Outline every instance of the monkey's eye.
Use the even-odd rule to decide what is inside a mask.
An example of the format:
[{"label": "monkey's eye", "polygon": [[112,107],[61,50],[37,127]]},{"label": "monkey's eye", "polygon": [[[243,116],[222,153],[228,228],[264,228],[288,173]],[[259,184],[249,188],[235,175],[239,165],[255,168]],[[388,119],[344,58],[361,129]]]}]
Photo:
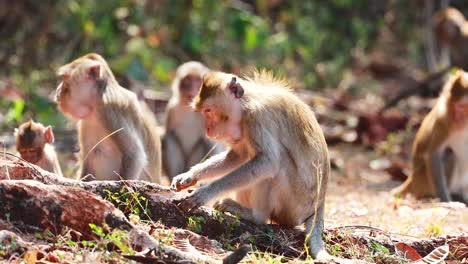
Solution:
[{"label": "monkey's eye", "polygon": [[203,113],[210,113],[211,111],[211,109],[209,108],[207,108],[203,110]]}]

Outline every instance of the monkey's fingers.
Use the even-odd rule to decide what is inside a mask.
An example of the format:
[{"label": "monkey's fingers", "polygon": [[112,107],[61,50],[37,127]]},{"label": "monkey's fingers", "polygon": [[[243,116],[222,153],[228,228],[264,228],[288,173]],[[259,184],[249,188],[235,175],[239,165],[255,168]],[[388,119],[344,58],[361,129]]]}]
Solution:
[{"label": "monkey's fingers", "polygon": [[191,180],[189,181],[185,180],[181,180],[179,181],[175,181],[170,185],[171,190],[178,192],[192,186],[196,184],[198,182],[195,180]]},{"label": "monkey's fingers", "polygon": [[196,202],[196,199],[192,199],[194,198],[190,196],[176,201],[174,202],[184,211],[189,212],[193,210],[195,208],[200,206],[200,204]]}]

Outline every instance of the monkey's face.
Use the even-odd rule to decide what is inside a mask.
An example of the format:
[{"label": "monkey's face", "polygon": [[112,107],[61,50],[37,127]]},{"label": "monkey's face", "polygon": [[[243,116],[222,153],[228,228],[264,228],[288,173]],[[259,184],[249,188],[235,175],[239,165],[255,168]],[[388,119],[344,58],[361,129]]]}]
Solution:
[{"label": "monkey's face", "polygon": [[456,122],[457,122],[460,128],[464,128],[468,121],[468,93],[461,98],[455,102],[454,101],[453,108],[453,117],[455,121]]},{"label": "monkey's face", "polygon": [[42,157],[42,153],[43,147],[35,147],[25,148],[27,147],[19,149],[18,150],[18,151],[23,159],[29,162],[34,164],[38,162],[41,158]]},{"label": "monkey's face", "polygon": [[223,141],[229,144],[234,144],[241,140],[241,124],[240,122],[242,114],[242,110],[239,106],[234,105],[232,101],[231,103],[227,102],[215,104],[214,101],[211,97],[205,101],[201,110],[203,116],[205,121],[206,135],[210,138],[217,141]]},{"label": "monkey's face", "polygon": [[184,105],[189,105],[190,103],[193,99],[198,93],[202,82],[202,80],[199,76],[191,74],[186,76],[180,81],[179,90],[180,90],[181,102]]},{"label": "monkey's face", "polygon": [[23,159],[29,162],[34,164],[38,162],[42,157],[43,149],[45,144],[45,140],[42,134],[38,131],[31,131],[27,133],[20,134],[17,138],[16,146],[18,151]]},{"label": "monkey's face", "polygon": [[76,119],[85,119],[91,116],[94,112],[98,96],[97,87],[95,81],[84,78],[70,76],[70,77],[65,76],[63,80],[58,86],[56,94],[56,101],[58,104],[60,110],[65,113]]}]

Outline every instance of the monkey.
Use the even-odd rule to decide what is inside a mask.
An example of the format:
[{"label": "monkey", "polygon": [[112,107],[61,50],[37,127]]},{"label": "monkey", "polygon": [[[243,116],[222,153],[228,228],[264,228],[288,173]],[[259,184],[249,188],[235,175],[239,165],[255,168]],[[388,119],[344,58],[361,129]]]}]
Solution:
[{"label": "monkey", "polygon": [[468,44],[468,23],[466,20],[464,15],[458,10],[452,7],[449,7],[435,14],[433,18],[433,27],[436,38],[441,44],[450,50],[450,59],[452,62],[452,66],[460,67],[465,70],[468,70],[468,53],[465,48]]},{"label": "monkey", "polygon": [[16,148],[22,159],[36,165],[45,170],[56,174],[60,176],[63,176],[62,172],[55,149],[52,144],[54,143],[54,134],[51,126],[45,127],[43,124],[30,120],[20,125],[18,128],[15,128],[14,135],[16,139]]},{"label": "monkey", "polygon": [[308,247],[313,258],[325,258],[329,256],[323,246],[322,236],[324,216],[324,201],[330,169],[330,163],[327,145],[321,128],[318,123],[312,110],[292,92],[286,80],[277,78],[269,71],[257,71],[250,77],[240,78],[236,75],[220,72],[211,72],[204,75],[201,88],[191,104],[195,111],[201,112],[205,120],[205,131],[208,137],[216,141],[224,142],[228,149],[195,166],[191,167],[189,171],[176,176],[171,183],[171,190],[180,191],[194,185],[200,180],[218,178],[213,181],[198,188],[190,194],[176,202],[182,209],[189,210],[207,203],[218,196],[231,191],[235,192],[235,199],[224,199],[213,204],[215,209],[232,213],[259,224],[270,220],[278,224],[291,227],[304,223],[309,234]]},{"label": "monkey", "polygon": [[[163,169],[170,180],[177,175],[182,173],[188,171],[190,167],[200,162],[210,151],[214,146],[213,142],[206,137],[204,131],[205,126],[203,116],[199,113],[192,110],[190,106],[192,99],[196,96],[201,85],[203,75],[207,73],[209,69],[201,63],[196,61],[189,61],[178,67],[175,78],[172,83],[171,87],[172,91],[172,96],[169,101],[166,111],[165,133],[162,139],[163,163]],[[220,147],[211,152],[214,154],[220,151]]]},{"label": "monkey", "polygon": [[433,108],[426,116],[416,134],[412,150],[412,172],[403,184],[392,190],[393,195],[401,196],[411,192],[416,198],[436,197],[445,202],[452,201],[455,197],[467,203],[468,199],[468,151],[467,147],[468,137],[468,73],[461,70],[458,70],[449,77],[443,88],[442,92]]},{"label": "monkey", "polygon": [[61,80],[57,88],[55,97],[59,110],[69,118],[77,121],[77,126],[80,149],[80,166],[77,177],[82,178],[90,174],[98,180],[117,180],[121,178],[129,180],[143,180],[160,183],[161,167],[161,144],[156,121],[146,110],[141,108],[135,93],[122,87],[118,83],[104,58],[95,53],[89,53],[59,68],[57,74]]}]

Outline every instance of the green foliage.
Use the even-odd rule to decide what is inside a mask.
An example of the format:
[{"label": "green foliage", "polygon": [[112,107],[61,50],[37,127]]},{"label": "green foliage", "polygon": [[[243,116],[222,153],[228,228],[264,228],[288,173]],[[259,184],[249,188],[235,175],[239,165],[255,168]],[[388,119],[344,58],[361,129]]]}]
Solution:
[{"label": "green foliage", "polygon": [[144,216],[150,218],[149,216],[150,212],[148,208],[148,199],[139,193],[127,190],[124,186],[119,192],[114,193],[106,189],[103,191],[107,194],[105,198],[115,204],[117,208],[124,212],[126,215],[131,214],[140,216]]},{"label": "green foliage", "polygon": [[177,65],[189,60],[201,60],[211,68],[239,73],[248,71],[252,66],[270,69],[293,80],[300,86],[312,89],[335,87],[343,77],[345,68],[349,65],[355,50],[369,50],[376,44],[376,40],[384,26],[384,16],[395,16],[392,28],[401,39],[401,48],[417,62],[423,61],[420,21],[414,15],[414,8],[419,8],[414,3],[400,0],[390,4],[380,1],[354,0],[310,1],[280,1],[276,4],[264,0],[248,1],[228,1],[206,0],[182,1],[152,1],[120,0],[116,1],[70,0],[49,0],[45,1],[25,1],[23,9],[16,8],[15,1],[8,1],[1,7],[12,12],[5,12],[4,23],[7,29],[0,32],[0,64],[0,74],[6,76],[27,93],[33,103],[31,107],[23,108],[21,101],[4,103],[0,99],[0,108],[7,110],[7,122],[17,123],[26,117],[36,118],[45,123],[60,126],[64,125],[63,118],[50,103],[45,104],[35,97],[39,93],[43,98],[55,88],[54,72],[60,65],[88,52],[99,52],[106,58],[117,75],[126,75],[134,79],[146,82],[156,89],[162,89],[169,85]]},{"label": "green foliage", "polygon": [[110,232],[104,232],[103,227],[90,223],[89,226],[94,234],[96,234],[100,239],[97,241],[81,241],[82,245],[86,247],[92,247],[97,248],[101,250],[107,250],[107,245],[110,244],[115,245],[122,253],[127,254],[134,254],[134,252],[129,245],[129,241],[128,238],[127,233],[123,231],[118,229],[114,229]]},{"label": "green foliage", "polygon": [[190,216],[188,219],[188,223],[187,228],[192,231],[199,234],[202,232],[202,225],[205,221],[204,217],[200,216]]}]

